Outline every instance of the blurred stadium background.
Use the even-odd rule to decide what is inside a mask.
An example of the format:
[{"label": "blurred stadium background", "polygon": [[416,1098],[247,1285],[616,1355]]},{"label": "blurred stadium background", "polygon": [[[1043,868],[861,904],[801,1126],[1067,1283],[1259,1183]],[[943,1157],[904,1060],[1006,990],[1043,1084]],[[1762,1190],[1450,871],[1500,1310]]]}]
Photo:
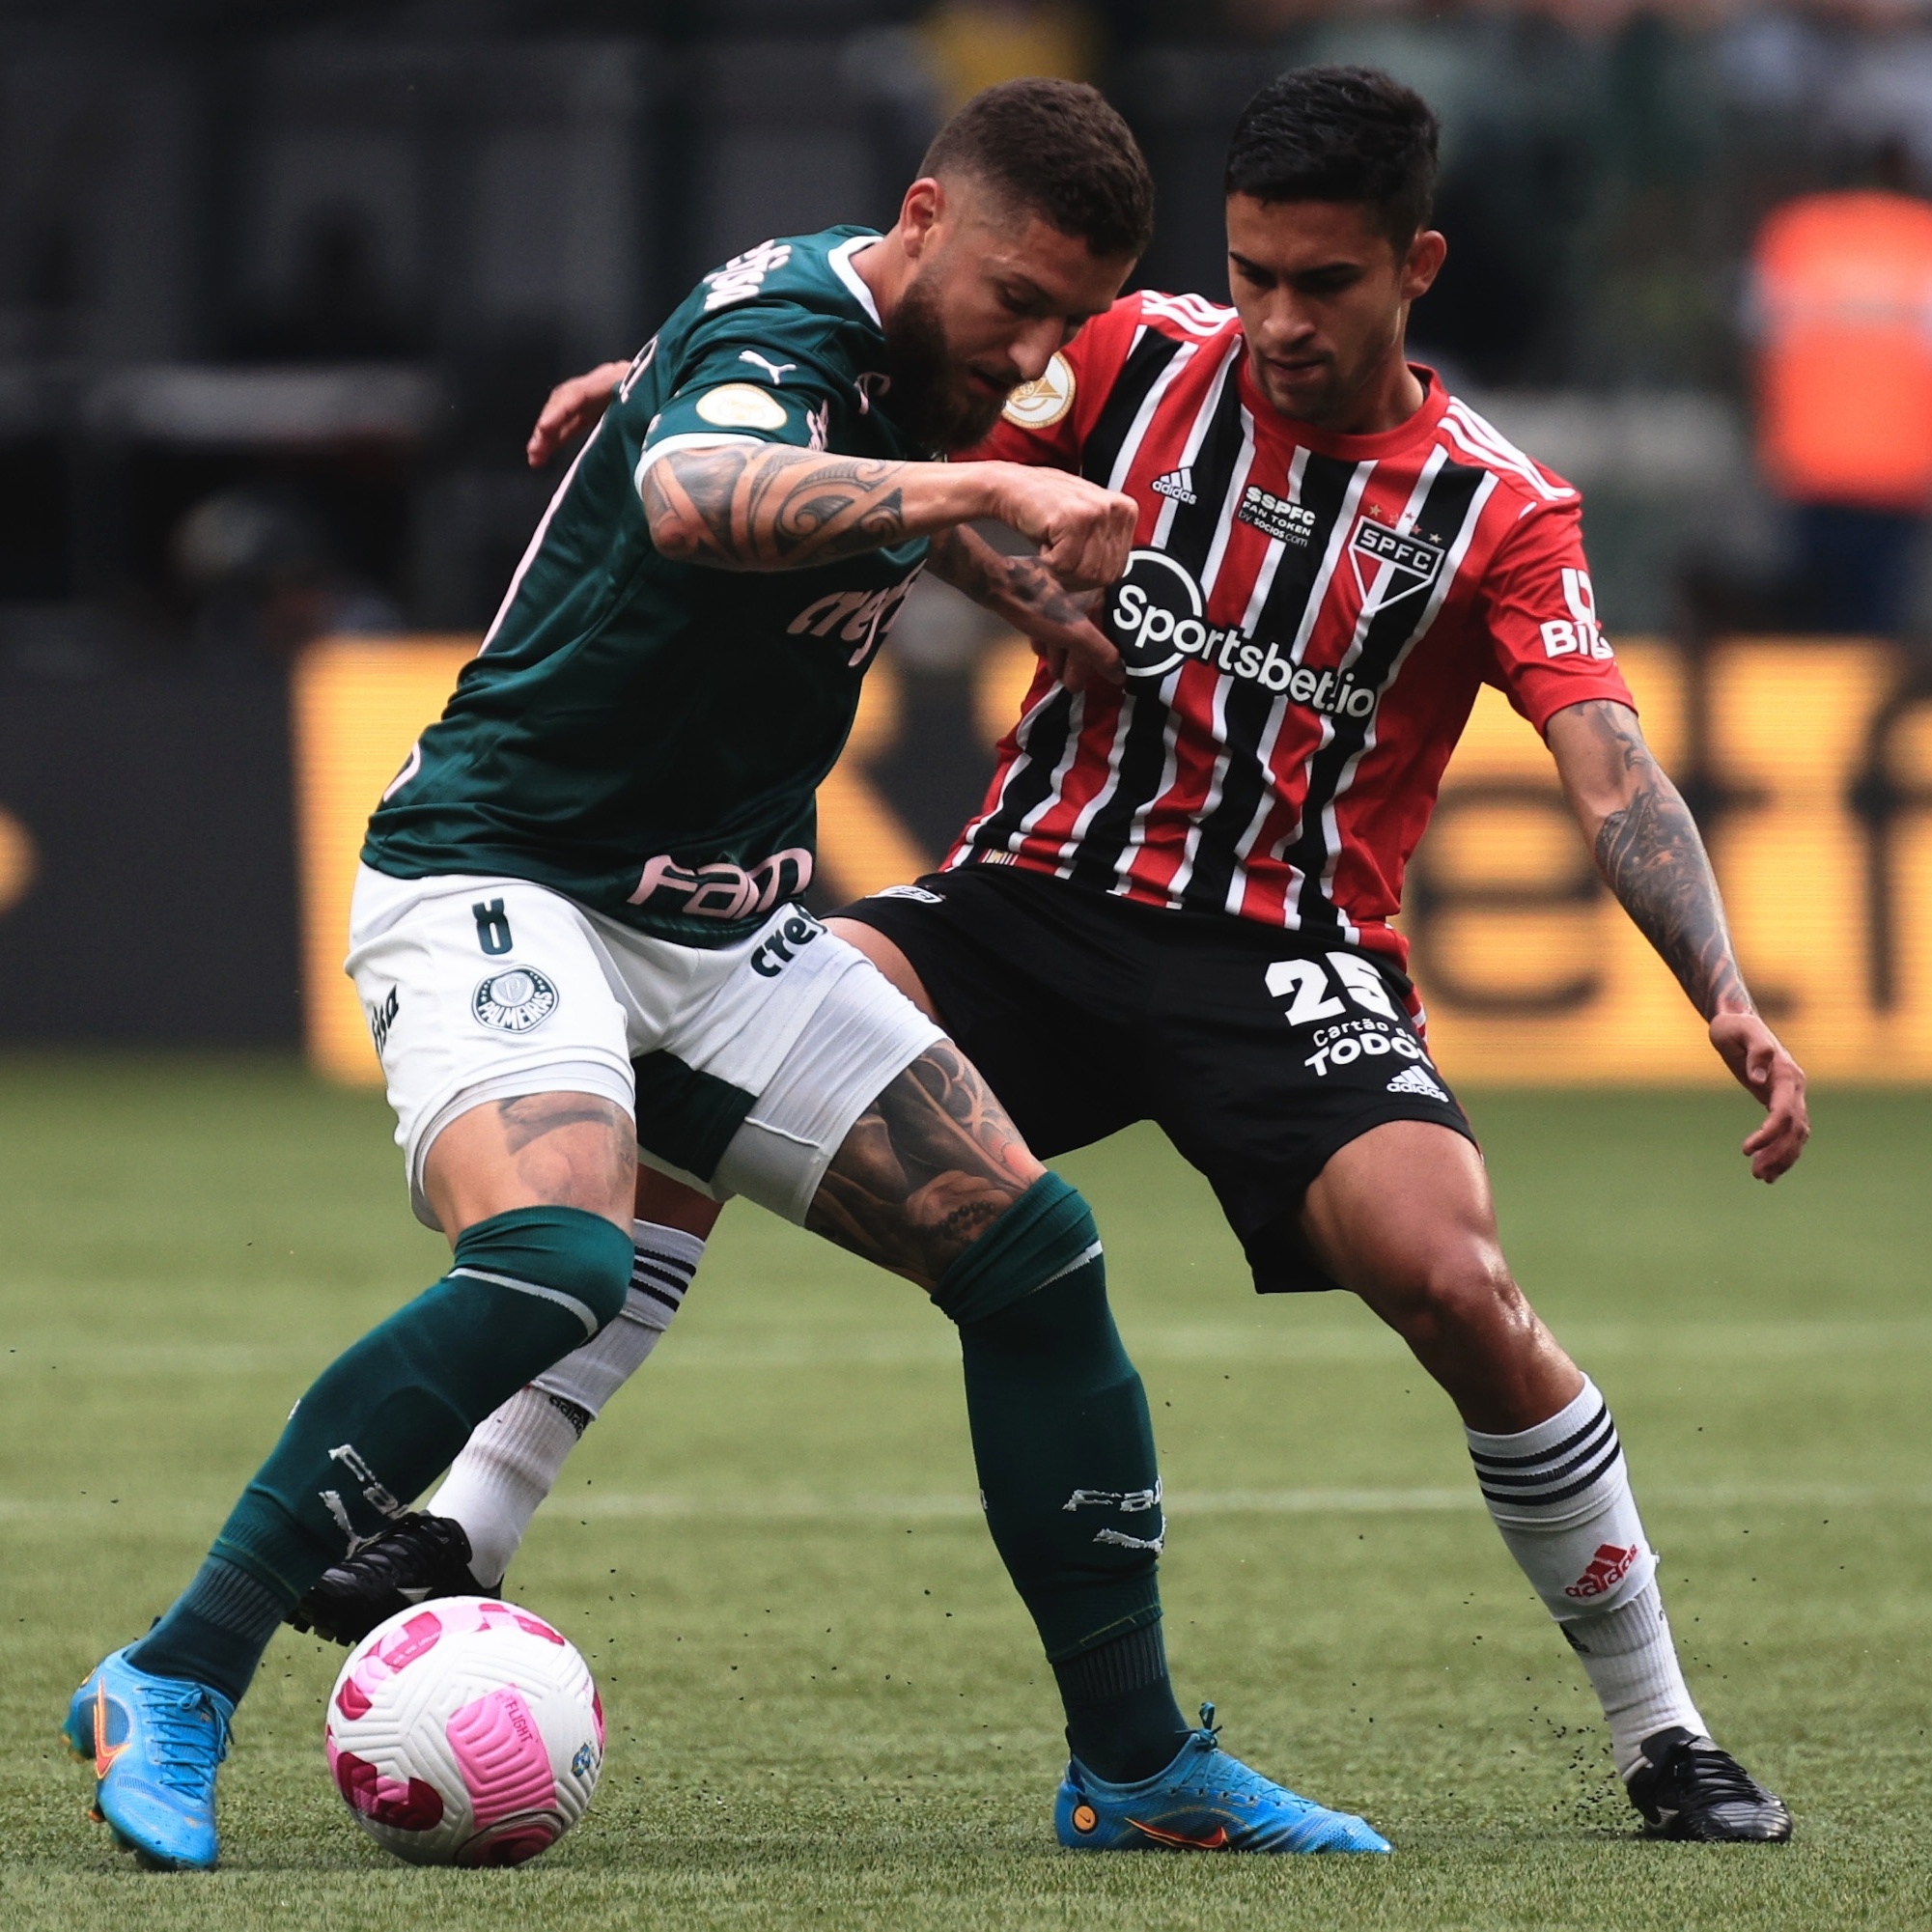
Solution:
[{"label": "blurred stadium background", "polygon": [[[0,0],[0,1807],[13,1826],[0,1891],[12,1924],[451,1926],[1029,1926],[1919,1924],[1927,1848],[1923,1182],[1932,1048],[1932,6],[1221,0]],[[1023,1623],[977,1523],[951,1344],[914,1297],[770,1218],[733,1211],[646,1387],[597,1424],[512,1581],[586,1646],[621,1741],[587,1826],[509,1892],[382,1868],[328,1794],[316,1739],[336,1653],[285,1637],[270,1654],[224,1786],[225,1874],[134,1893],[48,1750],[53,1712],[95,1657],[158,1612],[287,1407],[329,1356],[433,1274],[440,1246],[406,1217],[366,1030],[338,966],[361,819],[477,640],[553,484],[522,465],[524,432],[555,378],[636,347],[700,271],[770,234],[883,221],[946,103],[1011,72],[1092,76],[1135,123],[1162,197],[1147,283],[1222,297],[1218,170],[1232,115],[1287,63],[1374,61],[1421,86],[1444,115],[1448,272],[1415,316],[1415,347],[1510,434],[1583,487],[1600,605],[1662,752],[1705,824],[1755,988],[1822,1086],[1812,1154],[1768,1197],[1735,1158],[1752,1108],[1722,1078],[1680,994],[1596,882],[1533,733],[1486,696],[1417,864],[1408,919],[1441,1057],[1472,1097],[1520,1276],[1618,1404],[1700,1697],[1801,1819],[1788,1857],[1666,1860],[1636,1844],[1578,1671],[1482,1522],[1452,1414],[1348,1297],[1257,1302],[1202,1184],[1144,1130],[1067,1163],[1101,1210],[1121,1322],[1149,1380],[1174,1507],[1170,1638],[1187,1687],[1220,1698],[1243,1754],[1383,1822],[1409,1854],[1384,1872],[1265,1872],[1236,1861],[1065,1861],[1040,1832],[1057,1744]],[[822,809],[828,897],[913,877],[973,805],[1028,655],[938,587],[909,604]],[[1835,237],[1779,224],[1794,209],[1849,217]],[[1806,308],[1806,263],[1840,279]]]},{"label": "blurred stadium background", "polygon": [[[375,1070],[337,964],[346,876],[360,816],[484,625],[552,484],[521,464],[524,429],[554,378],[635,347],[700,271],[764,237],[854,217],[882,223],[946,104],[1010,72],[1057,71],[1098,79],[1134,121],[1161,182],[1161,228],[1142,279],[1222,297],[1218,173],[1230,117],[1260,80],[1298,60],[1370,60],[1420,85],[1444,115],[1447,272],[1415,316],[1415,347],[1515,438],[1584,488],[1599,600],[1664,750],[1706,824],[1754,980],[1815,1072],[1885,1079],[1932,1076],[1932,581],[1920,557],[1932,465],[1932,248],[1905,229],[1894,265],[1911,317],[1885,429],[1906,469],[1838,533],[1836,590],[1799,577],[1817,515],[1753,419],[1767,293],[1750,261],[1765,217],[1800,196],[1879,181],[1912,194],[1932,165],[1932,10],[1912,0],[1778,6],[1154,0],[451,0],[329,6],[292,0],[0,0],[0,1040],[296,1047],[350,1078]],[[1590,877],[1534,741],[1498,706],[1480,714],[1417,871],[1410,918],[1445,1063],[1466,1079],[1717,1078],[1694,1021]],[[825,815],[828,895],[901,880],[934,858],[977,794],[1024,654],[937,586],[908,608]],[[194,967],[157,983],[157,956]]]}]

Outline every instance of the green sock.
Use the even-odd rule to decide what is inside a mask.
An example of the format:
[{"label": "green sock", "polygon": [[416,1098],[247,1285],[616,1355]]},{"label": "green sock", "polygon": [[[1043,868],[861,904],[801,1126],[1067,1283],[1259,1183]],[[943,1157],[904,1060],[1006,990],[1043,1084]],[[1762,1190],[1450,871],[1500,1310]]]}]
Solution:
[{"label": "green sock", "polygon": [[1073,1754],[1104,1780],[1128,1781],[1150,1775],[1170,1761],[1190,1734],[1172,1694],[1157,1627],[1161,1613],[1156,1568],[1164,1529],[1152,1431],[1142,1385],[1121,1343],[1106,1302],[1104,1258],[1091,1216],[1078,1192],[1050,1174],[1038,1183],[948,1271],[934,1299],[960,1326],[969,1422],[989,1527],[1018,1590],[1033,1617],[1061,1687]]},{"label": "green sock", "polygon": [[380,1530],[454,1458],[475,1426],[523,1385],[592,1336],[623,1307],[633,1256],[630,1236],[600,1217],[574,1208],[517,1210],[475,1224],[460,1237],[450,1273],[337,1358],[298,1402],[276,1446],[234,1509],[191,1586],[129,1656],[136,1668],[209,1684],[238,1700],[276,1625],[327,1566]]}]

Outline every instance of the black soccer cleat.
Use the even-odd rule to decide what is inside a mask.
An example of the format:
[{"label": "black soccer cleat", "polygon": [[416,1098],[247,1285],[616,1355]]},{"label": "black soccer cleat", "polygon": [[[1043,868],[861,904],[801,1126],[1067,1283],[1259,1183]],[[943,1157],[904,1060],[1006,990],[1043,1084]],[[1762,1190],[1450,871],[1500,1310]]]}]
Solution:
[{"label": "black soccer cleat", "polygon": [[469,1570],[471,1552],[467,1535],[458,1521],[413,1510],[400,1517],[393,1527],[325,1573],[285,1619],[295,1629],[351,1647],[393,1614],[432,1599],[462,1595],[493,1595],[501,1585],[480,1583]]},{"label": "black soccer cleat", "polygon": [[1627,1779],[1627,1792],[1645,1824],[1645,1836],[1701,1842],[1788,1842],[1794,1824],[1784,1802],[1755,1781],[1737,1761],[1707,1737],[1696,1736],[1679,1725],[1657,1733],[1641,1745],[1645,1762]]}]

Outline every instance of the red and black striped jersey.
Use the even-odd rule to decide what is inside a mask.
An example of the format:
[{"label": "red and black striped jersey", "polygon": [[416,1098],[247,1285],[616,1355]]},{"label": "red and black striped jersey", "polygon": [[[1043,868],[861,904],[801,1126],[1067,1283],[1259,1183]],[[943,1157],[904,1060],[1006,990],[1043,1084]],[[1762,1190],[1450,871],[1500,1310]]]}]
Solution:
[{"label": "red and black striped jersey", "polygon": [[1018,392],[980,456],[1066,467],[1134,497],[1140,510],[1129,571],[1107,594],[1099,619],[1122,652],[1127,684],[1071,695],[1042,668],[999,754],[988,798],[945,863],[1020,865],[1156,907],[1224,913],[1374,949],[1405,963],[1406,946],[1386,923],[1399,908],[1404,869],[1429,820],[1443,769],[1484,681],[1497,685],[1539,731],[1556,710],[1591,698],[1632,702],[1596,618],[1576,490],[1518,450],[1424,370],[1425,405],[1399,429],[1369,435],[1330,435],[1278,415],[1253,386],[1237,314],[1194,297],[1136,293],[1087,326],[1039,381]]}]

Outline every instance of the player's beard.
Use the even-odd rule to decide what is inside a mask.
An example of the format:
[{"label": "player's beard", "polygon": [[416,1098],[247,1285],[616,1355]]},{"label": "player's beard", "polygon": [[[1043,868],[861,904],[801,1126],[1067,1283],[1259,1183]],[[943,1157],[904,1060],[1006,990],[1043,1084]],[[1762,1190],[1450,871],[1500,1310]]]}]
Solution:
[{"label": "player's beard", "polygon": [[966,371],[948,343],[939,297],[917,276],[903,293],[887,332],[887,371],[891,379],[889,410],[896,423],[918,446],[938,452],[961,451],[978,444],[991,433],[1004,406],[1005,395],[982,395],[968,386]]}]

